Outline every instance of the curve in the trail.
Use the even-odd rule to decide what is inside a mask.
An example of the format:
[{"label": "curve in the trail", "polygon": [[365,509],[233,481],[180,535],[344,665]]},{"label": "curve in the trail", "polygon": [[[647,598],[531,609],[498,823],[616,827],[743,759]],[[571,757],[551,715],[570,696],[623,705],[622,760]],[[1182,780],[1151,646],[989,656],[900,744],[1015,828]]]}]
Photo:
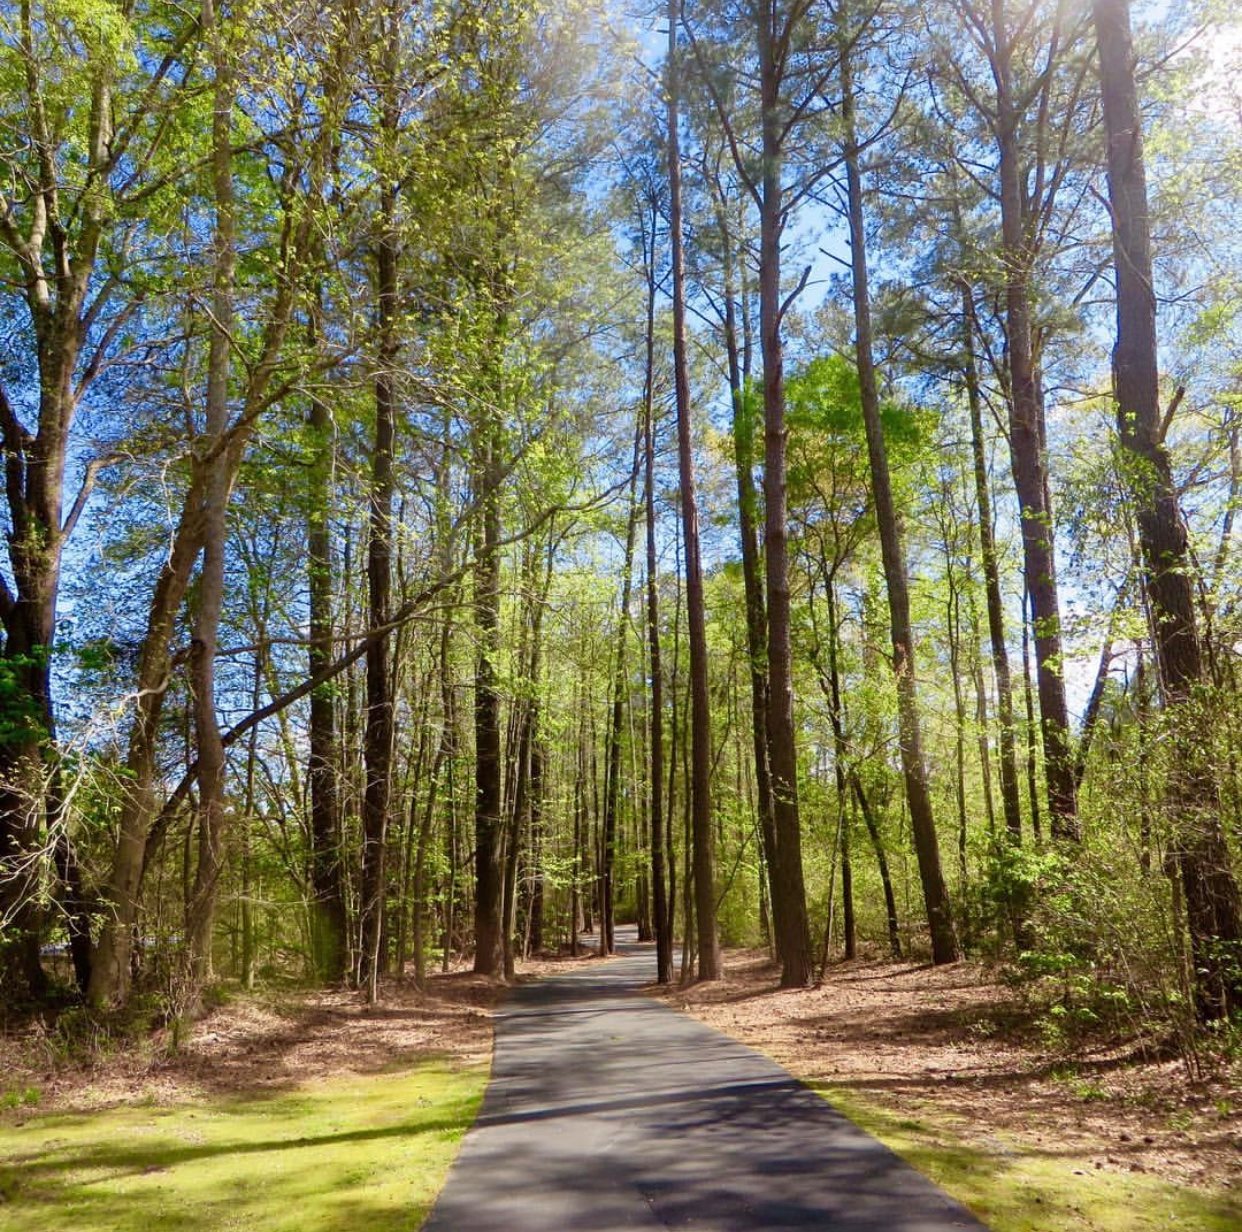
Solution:
[{"label": "curve in the trail", "polygon": [[708,1232],[755,1232],[813,1228],[845,1232],[985,1232],[982,1224],[875,1139],[860,1130],[768,1058],[638,992],[654,975],[653,947],[633,943],[619,930],[621,958],[518,987],[498,1016],[492,1080],[480,1110],[424,1232],[610,1232],[621,1229],[695,1228]]}]

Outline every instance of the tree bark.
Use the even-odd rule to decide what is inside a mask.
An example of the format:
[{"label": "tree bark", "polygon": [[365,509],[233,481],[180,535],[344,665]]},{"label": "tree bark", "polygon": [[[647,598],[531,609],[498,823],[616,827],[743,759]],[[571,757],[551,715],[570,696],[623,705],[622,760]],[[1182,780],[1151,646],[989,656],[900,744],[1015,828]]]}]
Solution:
[{"label": "tree bark", "polygon": [[476,500],[481,508],[481,523],[476,545],[474,609],[478,636],[475,682],[475,876],[476,880],[474,972],[494,976],[503,972],[502,908],[503,904],[503,870],[501,864],[501,755],[500,698],[495,670],[500,651],[499,609],[500,601],[500,486],[499,429],[491,412],[485,408],[476,430]]},{"label": "tree bark", "polygon": [[970,423],[973,472],[984,579],[990,650],[997,693],[999,772],[1002,806],[1007,834],[1014,843],[1021,843],[1021,818],[1020,789],[1017,769],[1012,681],[1005,631],[1004,613],[983,427],[982,404],[974,337],[974,303],[969,285],[963,282],[961,289],[963,314],[962,335],[965,380]]},{"label": "tree bark", "polygon": [[906,564],[889,472],[872,351],[872,332],[851,54],[843,39],[841,54],[842,112],[844,132],[857,362],[875,509],[888,599],[894,675],[896,679],[901,763],[934,959],[937,964],[957,961],[960,955],[947,888],[944,881],[922,742],[916,679],[916,657],[910,613]]},{"label": "tree bark", "polygon": [[[375,251],[378,312],[377,366],[374,381],[375,427],[370,474],[367,573],[369,623],[374,628],[387,624],[391,606],[393,497],[396,400],[395,385],[398,350],[398,241],[395,218],[396,206],[395,168],[385,167],[380,171],[386,178],[381,190],[380,233]],[[376,638],[366,653],[366,712],[364,732],[365,786],[364,790],[361,892],[361,933],[358,981],[371,1004],[377,999],[386,888],[386,854],[394,736],[388,638]],[[384,132],[391,141],[397,126],[395,103],[389,101],[383,121]],[[396,73],[395,63],[389,63],[388,72]],[[396,90],[395,79],[387,88]]]},{"label": "tree bark", "polygon": [[1031,258],[1019,141],[1020,118],[1015,109],[1012,81],[1012,36],[1006,25],[1003,5],[993,0],[993,23],[1002,236],[1009,370],[1009,423],[1012,467],[1021,513],[1025,575],[1031,602],[1038,694],[1052,837],[1075,841],[1080,837],[1062,659],[1061,629],[1054,549],[1054,525],[1047,484],[1044,417],[1033,339],[1030,275]]},{"label": "tree bark", "polygon": [[[84,165],[73,169],[74,181],[89,186],[72,205],[61,200],[62,184],[52,153],[59,136],[52,131],[34,40],[32,5],[22,5],[17,39],[26,85],[25,111],[40,164],[27,204],[32,218],[26,235],[17,230],[8,202],[3,240],[18,269],[33,335],[38,384],[38,419],[34,433],[25,428],[0,383],[0,429],[9,520],[8,545],[14,590],[0,580],[0,621],[4,626],[3,657],[14,695],[5,718],[6,736],[0,743],[0,916],[7,937],[0,949],[0,962],[39,1000],[47,993],[47,980],[40,961],[41,913],[37,906],[38,868],[46,858],[41,837],[47,827],[64,823],[56,797],[55,724],[51,671],[63,550],[95,472],[89,468],[69,523],[64,520],[64,477],[70,430],[87,382],[78,371],[88,333],[87,320],[107,304],[103,290],[90,300],[109,207],[107,171],[112,161],[114,105],[111,75],[104,55],[84,68],[92,80]],[[84,928],[89,935],[89,915],[68,836],[49,844],[66,891],[77,978],[89,980],[89,957],[83,953]]]},{"label": "tree bark", "polygon": [[627,639],[638,509],[636,492],[644,429],[640,422],[635,434],[629,489],[625,541],[619,602],[605,767],[603,862],[601,873],[601,911],[600,954],[611,954],[615,951],[614,882],[620,788],[622,729],[626,692],[625,644]]},{"label": "tree bark", "polygon": [[735,257],[724,211],[724,201],[716,207],[724,255],[725,337],[733,415],[732,420],[739,531],[746,610],[747,645],[751,694],[751,725],[759,826],[768,894],[772,906],[774,938],[780,938],[784,923],[775,919],[784,909],[784,899],[778,892],[779,877],[776,871],[778,855],[771,785],[767,724],[769,685],[767,670],[767,625],[757,527],[758,502],[754,479],[754,415],[749,384],[749,358],[738,342],[735,300]]},{"label": "tree bark", "polygon": [[1242,909],[1220,814],[1207,703],[1202,643],[1196,624],[1192,564],[1169,459],[1161,434],[1155,300],[1142,133],[1128,0],[1093,0],[1105,126],[1108,138],[1108,184],[1113,226],[1117,332],[1113,369],[1120,441],[1130,461],[1128,477],[1136,511],[1162,691],[1175,723],[1176,746],[1167,787],[1177,816],[1173,853],[1181,876],[1195,976],[1196,1007],[1203,1020],[1225,1017],[1242,1006]]},{"label": "tree bark", "polygon": [[786,482],[786,442],[782,328],[781,245],[784,219],[782,173],[782,124],[779,106],[780,78],[772,6],[767,3],[758,5],[758,43],[761,101],[762,170],[760,200],[759,290],[765,449],[764,480],[767,613],[768,623],[768,704],[766,723],[775,837],[773,912],[784,987],[806,986],[813,977],[813,958],[803,878],[792,673]]},{"label": "tree bark", "polygon": [[217,715],[215,688],[215,663],[224,595],[227,510],[232,478],[223,444],[229,421],[228,407],[235,270],[235,219],[231,134],[235,88],[223,35],[209,2],[204,9],[212,18],[208,32],[215,74],[213,92],[212,170],[215,205],[215,248],[204,432],[201,445],[206,459],[202,519],[202,556],[190,662],[198,772],[197,832],[198,854],[192,895],[186,906],[185,930],[189,967],[189,995],[184,1011],[197,1012],[201,991],[212,974],[211,947],[219,879],[223,868],[226,758]]},{"label": "tree bark", "polygon": [[715,856],[710,797],[712,748],[704,592],[694,468],[687,348],[679,133],[678,0],[668,0],[667,119],[673,288],[674,374],[678,421],[678,451],[690,656],[691,730],[691,803],[698,946],[698,977],[702,980],[717,980],[723,975],[716,921]]},{"label": "tree bark", "polygon": [[653,912],[657,951],[657,982],[670,985],[673,977],[673,932],[672,907],[666,873],[672,854],[667,845],[664,815],[664,685],[660,637],[658,581],[659,577],[655,514],[654,371],[655,319],[654,224],[653,218],[651,267],[648,271],[646,330],[646,360],[643,395],[644,488],[646,567],[646,608],[650,683],[649,705],[650,790],[649,795]]},{"label": "tree bark", "polygon": [[[324,684],[310,694],[308,776],[310,803],[310,879],[312,894],[310,930],[313,966],[318,980],[335,983],[344,979],[347,967],[347,922],[342,877],[337,769],[338,754],[333,686]],[[332,624],[333,580],[330,517],[332,497],[332,424],[327,405],[317,396],[312,396],[308,417],[312,456],[307,523],[307,556],[309,623],[308,674],[313,677],[329,665],[333,659]]]}]

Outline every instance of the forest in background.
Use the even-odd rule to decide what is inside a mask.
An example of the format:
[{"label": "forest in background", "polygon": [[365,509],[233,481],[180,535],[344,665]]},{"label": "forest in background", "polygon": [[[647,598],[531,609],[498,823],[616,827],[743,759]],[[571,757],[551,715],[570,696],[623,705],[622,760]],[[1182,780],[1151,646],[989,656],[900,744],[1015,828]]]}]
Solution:
[{"label": "forest in background", "polygon": [[768,944],[789,987],[859,953],[998,957],[1047,995],[1049,1030],[1143,1029],[1198,1061],[1220,1047],[1242,995],[1238,505],[1242,481],[1239,28],[1225,4],[1135,5],[1123,0],[745,0],[641,10],[536,0],[336,0],[331,4],[21,0],[0,12],[0,330],[7,564],[0,593],[0,905],[4,1006],[72,1005],[145,1019],[194,1016],[220,979],[348,982],[374,1000],[383,975],[470,963],[504,979],[527,954],[591,942],[608,953],[618,919],[657,941],[661,981],[719,976],[721,944]]}]

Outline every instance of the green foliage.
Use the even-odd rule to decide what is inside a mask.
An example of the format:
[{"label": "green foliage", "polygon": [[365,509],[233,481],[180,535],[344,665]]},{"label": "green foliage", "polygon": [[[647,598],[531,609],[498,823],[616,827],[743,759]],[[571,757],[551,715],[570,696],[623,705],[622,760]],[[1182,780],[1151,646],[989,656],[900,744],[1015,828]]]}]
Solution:
[{"label": "green foliage", "polygon": [[20,1108],[37,1106],[41,1102],[42,1092],[39,1087],[31,1085],[18,1088],[6,1089],[0,1093],[0,1109],[9,1110]]},{"label": "green foliage", "polygon": [[0,744],[26,744],[41,737],[44,733],[42,709],[30,690],[29,673],[44,671],[50,656],[47,648],[37,648],[33,654],[0,657]]}]

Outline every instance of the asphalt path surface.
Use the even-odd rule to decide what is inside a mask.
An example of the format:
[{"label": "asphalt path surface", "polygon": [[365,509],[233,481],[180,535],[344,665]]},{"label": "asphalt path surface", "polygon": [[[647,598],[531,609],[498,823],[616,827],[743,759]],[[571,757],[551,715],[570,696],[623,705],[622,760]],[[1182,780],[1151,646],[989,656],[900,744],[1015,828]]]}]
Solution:
[{"label": "asphalt path surface", "polygon": [[621,1229],[691,1228],[724,1232],[818,1228],[838,1232],[982,1232],[983,1225],[900,1159],[761,1054],[639,992],[655,975],[654,947],[635,943],[632,930],[618,930],[619,959],[588,965],[514,989],[498,1015],[492,1078],[476,1124],[468,1134],[424,1232],[610,1232]]}]

